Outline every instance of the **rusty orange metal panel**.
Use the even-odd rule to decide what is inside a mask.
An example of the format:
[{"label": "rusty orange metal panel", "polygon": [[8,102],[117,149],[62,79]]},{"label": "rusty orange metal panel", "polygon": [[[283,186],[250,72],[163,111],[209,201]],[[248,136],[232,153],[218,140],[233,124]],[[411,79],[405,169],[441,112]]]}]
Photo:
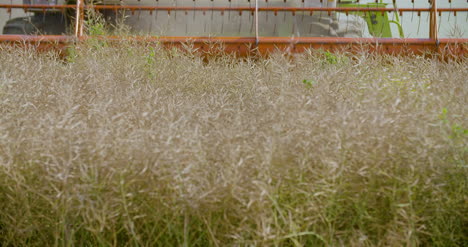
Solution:
[{"label": "rusty orange metal panel", "polygon": [[365,49],[371,52],[390,54],[410,54],[408,53],[420,54],[430,52],[449,53],[456,56],[466,56],[468,53],[468,39],[439,39],[437,43],[431,39],[405,39],[383,38],[336,38],[302,37],[288,38],[290,37],[260,37],[258,40],[254,37],[153,37],[139,36],[123,37],[117,36],[95,37],[88,37],[84,36],[78,39],[73,36],[62,36],[48,35],[40,36],[18,35],[0,35],[0,44],[4,45],[25,46],[33,46],[38,48],[38,50],[63,50],[68,46],[91,39],[98,39],[112,43],[116,43],[124,41],[128,41],[159,44],[165,47],[176,47],[182,49],[187,45],[200,52],[210,52],[214,50],[221,52],[235,53],[241,56],[245,56],[253,54],[266,54],[277,51],[292,53],[298,53],[303,52],[308,49],[321,49],[333,51],[346,51],[355,52]]},{"label": "rusty orange metal panel", "polygon": [[76,39],[70,36],[52,35],[37,36],[25,35],[0,35],[0,48],[3,46],[26,48],[32,48],[40,52],[54,51],[59,53],[61,56],[65,55],[67,47],[75,43]]}]

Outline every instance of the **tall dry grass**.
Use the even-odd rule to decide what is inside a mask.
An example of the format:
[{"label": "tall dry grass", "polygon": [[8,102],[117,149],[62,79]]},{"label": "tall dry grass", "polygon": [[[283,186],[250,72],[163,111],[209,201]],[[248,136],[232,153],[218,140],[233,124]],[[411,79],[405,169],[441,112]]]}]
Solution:
[{"label": "tall dry grass", "polygon": [[125,44],[117,48],[99,44],[76,46],[66,62],[52,55],[14,49],[2,49],[0,56],[0,245],[5,246],[462,246],[468,244],[467,194],[468,59],[447,63],[415,56],[403,57],[370,55],[365,53],[336,55],[320,52],[313,52],[292,58],[277,54],[268,58],[240,59],[225,56],[204,60],[196,54]]}]

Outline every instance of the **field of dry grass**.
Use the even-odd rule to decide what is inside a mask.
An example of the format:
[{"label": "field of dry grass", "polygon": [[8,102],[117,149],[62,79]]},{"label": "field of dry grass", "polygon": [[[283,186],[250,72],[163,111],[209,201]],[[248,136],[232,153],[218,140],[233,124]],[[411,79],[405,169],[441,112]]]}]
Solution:
[{"label": "field of dry grass", "polygon": [[227,56],[204,60],[197,55],[128,44],[115,49],[99,43],[75,47],[66,61],[51,55],[11,49],[0,49],[0,245],[5,246],[465,246],[468,242],[468,169],[467,165],[468,115],[468,59],[447,63],[415,56],[409,57],[376,56],[364,53],[355,55],[315,52],[291,58],[276,54],[269,58],[237,59]]}]

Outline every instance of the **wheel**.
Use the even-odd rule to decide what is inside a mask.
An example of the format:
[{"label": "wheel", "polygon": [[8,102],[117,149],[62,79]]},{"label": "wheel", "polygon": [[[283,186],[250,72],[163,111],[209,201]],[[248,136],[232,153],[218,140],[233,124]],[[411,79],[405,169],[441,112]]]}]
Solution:
[{"label": "wheel", "polygon": [[30,24],[29,17],[18,17],[20,18],[16,18],[9,20],[8,20],[3,29],[3,34],[28,34],[32,33],[34,27]]},{"label": "wheel", "polygon": [[3,34],[17,34],[32,35],[36,34],[43,35],[57,35],[64,34],[66,31],[68,21],[64,15],[60,13],[51,13],[41,14],[43,13],[38,13],[32,16],[15,18],[8,21],[5,25],[3,30]]}]

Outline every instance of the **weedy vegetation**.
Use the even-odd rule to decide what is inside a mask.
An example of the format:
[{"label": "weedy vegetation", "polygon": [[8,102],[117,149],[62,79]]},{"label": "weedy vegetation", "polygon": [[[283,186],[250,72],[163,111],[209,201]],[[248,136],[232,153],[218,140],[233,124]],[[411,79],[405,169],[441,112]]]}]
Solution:
[{"label": "weedy vegetation", "polygon": [[21,49],[0,48],[0,245],[5,246],[466,246],[468,242],[468,166],[468,114],[468,59],[449,62],[415,56],[402,57],[381,55],[310,52],[292,57],[277,53],[265,58],[238,59],[228,55],[204,58],[195,53],[164,49],[160,47],[122,43],[118,46],[89,43],[74,46],[68,59]]}]

